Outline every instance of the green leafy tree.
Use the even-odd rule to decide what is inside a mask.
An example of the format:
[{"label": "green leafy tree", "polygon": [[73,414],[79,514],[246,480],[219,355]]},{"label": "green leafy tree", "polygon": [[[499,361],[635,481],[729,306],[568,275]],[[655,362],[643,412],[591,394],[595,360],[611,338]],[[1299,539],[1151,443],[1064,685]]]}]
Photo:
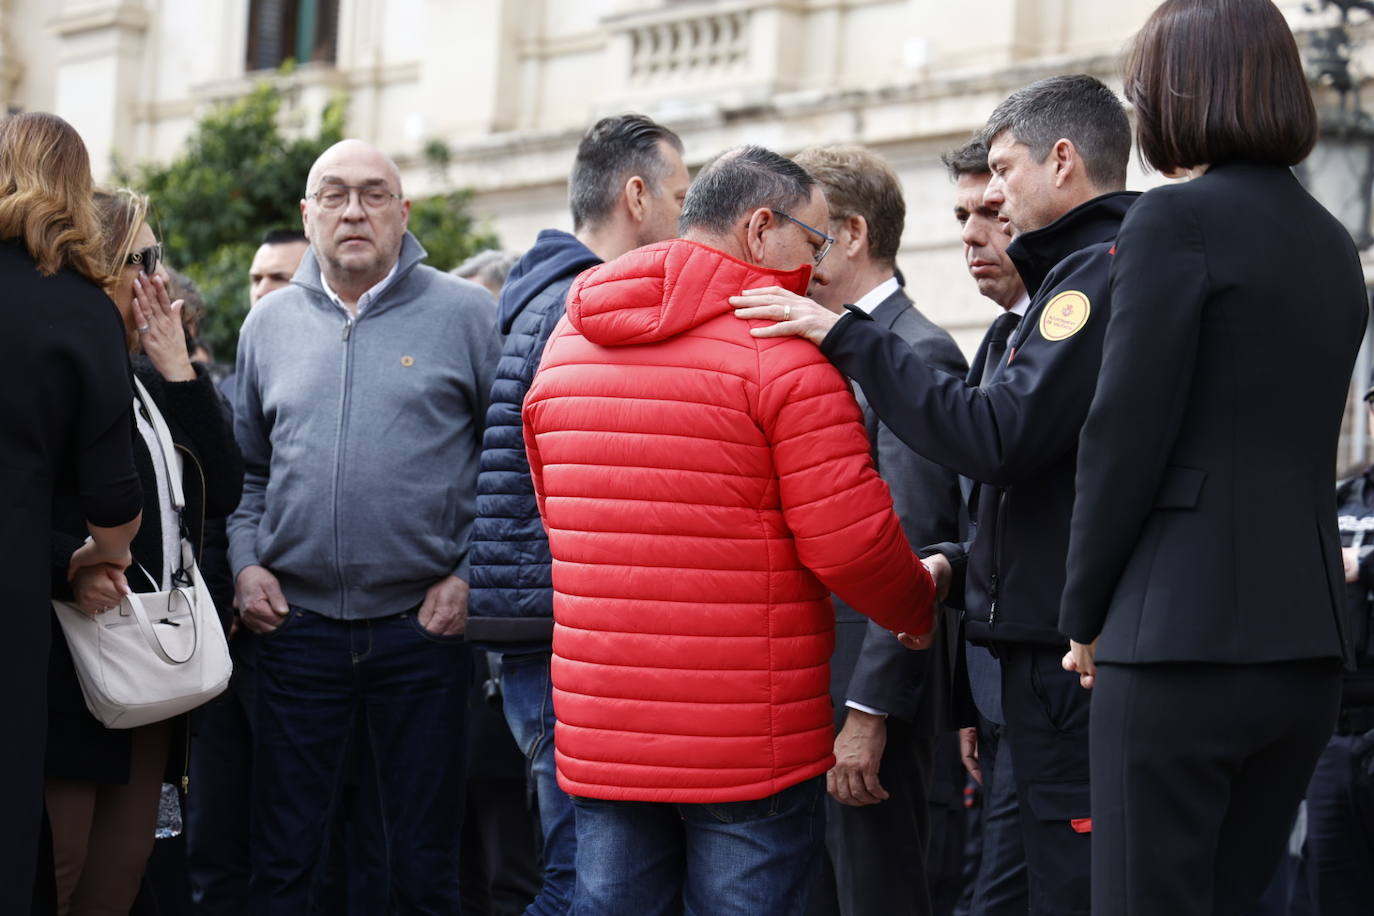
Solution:
[{"label": "green leafy tree", "polygon": [[[325,108],[317,125],[294,136],[284,135],[278,123],[284,95],[277,85],[267,80],[245,97],[212,109],[196,125],[182,154],[166,165],[144,165],[118,179],[149,194],[158,232],[165,246],[167,262],[188,274],[199,286],[208,308],[200,332],[220,362],[234,360],[239,329],[248,310],[247,275],[253,254],[267,230],[300,226],[299,203],[311,164],[325,149],[345,136],[345,101],[337,98]],[[475,251],[498,244],[493,234],[478,231],[467,209],[471,194],[460,192],[414,202],[411,225],[431,253],[430,263],[446,269]]]},{"label": "green leafy tree", "polygon": [[477,252],[499,247],[497,236],[485,228],[479,227],[470,211],[471,192],[465,190],[413,201],[409,219],[409,230],[421,241],[428,253],[428,263],[440,269],[452,269]]}]

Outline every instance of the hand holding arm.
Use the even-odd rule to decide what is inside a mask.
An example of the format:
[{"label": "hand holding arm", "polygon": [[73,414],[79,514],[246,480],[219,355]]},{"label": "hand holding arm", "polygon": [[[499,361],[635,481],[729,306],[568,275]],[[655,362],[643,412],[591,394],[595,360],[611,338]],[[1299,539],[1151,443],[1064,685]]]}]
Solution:
[{"label": "hand holding arm", "polygon": [[132,563],[130,545],[141,524],[141,512],[130,521],[115,527],[101,527],[87,523],[90,538],[72,554],[68,567],[68,578],[72,579],[80,568],[89,566],[110,565],[122,571]]},{"label": "hand holding arm", "polygon": [[122,569],[107,563],[82,567],[75,571],[71,581],[74,602],[82,612],[92,615],[102,613],[115,607],[130,590]]}]

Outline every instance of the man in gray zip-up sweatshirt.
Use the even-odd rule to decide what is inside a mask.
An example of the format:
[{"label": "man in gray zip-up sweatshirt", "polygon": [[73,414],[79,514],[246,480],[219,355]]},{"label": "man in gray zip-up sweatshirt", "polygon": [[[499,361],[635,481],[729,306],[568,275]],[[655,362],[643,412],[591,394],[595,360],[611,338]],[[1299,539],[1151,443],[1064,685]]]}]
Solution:
[{"label": "man in gray zip-up sweatshirt", "polygon": [[235,429],[247,466],[243,501],[229,522],[230,557],[242,621],[259,634],[259,724],[255,739],[255,797],[253,811],[254,913],[309,913],[311,889],[356,721],[365,728],[375,759],[390,878],[390,908],[405,913],[449,913],[458,911],[458,858],[463,787],[464,719],[470,660],[462,635],[467,613],[467,549],[485,410],[499,348],[493,302],[487,291],[421,264],[426,252],[406,230],[409,209],[395,164],[369,145],[348,139],[327,150],[312,167],[301,209],[311,247],[289,287],[266,296],[245,322],[239,346]]}]

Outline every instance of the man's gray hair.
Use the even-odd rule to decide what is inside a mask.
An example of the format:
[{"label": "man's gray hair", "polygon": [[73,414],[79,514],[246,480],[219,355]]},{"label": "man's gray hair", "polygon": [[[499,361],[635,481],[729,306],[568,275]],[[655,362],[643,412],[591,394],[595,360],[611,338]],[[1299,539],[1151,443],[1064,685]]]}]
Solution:
[{"label": "man's gray hair", "polygon": [[504,284],[509,272],[521,255],[517,252],[489,249],[474,254],[450,272],[455,276],[473,281],[492,289],[500,289]]},{"label": "man's gray hair", "polygon": [[693,229],[719,235],[729,232],[744,215],[764,207],[789,210],[810,200],[815,181],[807,172],[793,161],[762,147],[748,145],[727,151],[703,168],[687,191],[679,222],[680,233],[684,234]]},{"label": "man's gray hair", "polygon": [[1057,140],[1067,139],[1073,143],[1085,165],[1088,177],[1097,188],[1104,192],[1124,189],[1131,146],[1131,129],[1121,101],[1108,87],[1094,77],[1080,74],[1043,79],[1014,92],[995,109],[978,137],[990,148],[995,138],[1008,130],[1014,139],[1028,147],[1035,162],[1044,162]]},{"label": "man's gray hair", "polygon": [[586,226],[596,226],[609,217],[626,182],[635,175],[642,178],[651,194],[657,194],[669,172],[668,163],[664,161],[660,144],[665,143],[681,154],[683,150],[682,140],[672,131],[643,115],[630,113],[601,119],[585,133],[579,144],[569,180],[569,201],[575,232]]}]

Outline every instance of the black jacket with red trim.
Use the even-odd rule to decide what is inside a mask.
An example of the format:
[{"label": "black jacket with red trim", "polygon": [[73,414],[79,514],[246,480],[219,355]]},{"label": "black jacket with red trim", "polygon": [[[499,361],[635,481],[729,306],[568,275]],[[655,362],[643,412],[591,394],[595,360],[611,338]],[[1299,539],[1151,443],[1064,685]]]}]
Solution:
[{"label": "black jacket with red trim", "polygon": [[1050,225],[1017,237],[1008,250],[1032,299],[1026,315],[1012,337],[1007,360],[981,388],[924,364],[899,338],[852,312],[838,323],[822,343],[822,351],[843,372],[861,385],[878,416],[913,450],[977,482],[970,500],[975,532],[966,554],[956,545],[937,545],[955,563],[959,578],[950,601],[957,603],[961,585],[967,638],[980,641],[1066,645],[1057,625],[1073,504],[1078,437],[1094,393],[1109,311],[1109,276],[1114,238],[1137,193],[1118,192],[1099,196],[1071,210]]}]

